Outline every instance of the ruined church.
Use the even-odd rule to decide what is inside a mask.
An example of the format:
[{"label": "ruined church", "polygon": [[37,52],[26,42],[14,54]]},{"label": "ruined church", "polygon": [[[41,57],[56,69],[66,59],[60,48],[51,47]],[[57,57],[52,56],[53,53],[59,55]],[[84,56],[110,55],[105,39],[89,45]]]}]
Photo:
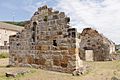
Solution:
[{"label": "ruined church", "polygon": [[79,39],[81,40],[79,44],[80,48],[79,49],[80,53],[80,57],[82,60],[91,61],[104,61],[113,59],[111,57],[112,54],[115,54],[115,43],[110,40],[107,38],[102,34],[98,33],[98,31],[94,29],[90,28],[85,28],[80,35],[81,38]]},{"label": "ruined church", "polygon": [[[93,48],[92,47],[96,47],[92,44],[89,45],[93,45],[90,47],[85,45],[86,41],[89,42],[94,42],[91,35],[91,40],[87,40],[85,36],[89,35],[85,33],[85,30],[82,34],[78,33],[77,29],[75,28],[73,28],[69,25],[70,19],[68,16],[66,16],[64,12],[61,12],[52,10],[52,8],[48,8],[47,6],[43,6],[43,7],[38,8],[38,11],[36,11],[29,22],[25,27],[25,29],[15,35],[11,35],[9,39],[10,43],[10,48],[9,52],[10,52],[9,60],[9,64],[15,66],[30,66],[39,68],[44,69],[55,71],[65,72],[70,73],[80,68],[81,67],[83,67],[83,61],[81,60],[85,60],[85,51],[88,50],[93,50],[92,53],[92,55],[94,55],[96,53]],[[100,46],[97,47],[102,47],[102,48],[99,49],[102,49],[105,47]],[[104,40],[100,39],[101,43]],[[96,60],[96,58],[91,58],[94,60]],[[98,53],[95,55],[100,54],[102,53]],[[108,52],[106,51],[107,54],[109,54]],[[93,56],[91,56],[91,57],[95,57]],[[107,48],[106,46],[105,49]]]}]

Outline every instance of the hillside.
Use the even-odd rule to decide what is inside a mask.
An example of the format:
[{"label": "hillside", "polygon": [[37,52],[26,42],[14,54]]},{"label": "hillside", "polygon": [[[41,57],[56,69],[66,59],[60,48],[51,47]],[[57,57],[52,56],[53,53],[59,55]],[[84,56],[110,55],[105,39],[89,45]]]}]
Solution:
[{"label": "hillside", "polygon": [[9,21],[2,21],[6,23],[15,25],[20,26],[25,26],[25,25],[28,21],[15,22]]}]

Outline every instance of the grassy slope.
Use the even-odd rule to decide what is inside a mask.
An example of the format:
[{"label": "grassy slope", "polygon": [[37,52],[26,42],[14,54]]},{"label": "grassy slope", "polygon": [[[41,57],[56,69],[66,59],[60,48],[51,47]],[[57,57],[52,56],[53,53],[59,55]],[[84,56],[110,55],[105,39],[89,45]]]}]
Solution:
[{"label": "grassy slope", "polygon": [[[5,68],[5,65],[9,64],[8,63],[8,59],[0,59],[0,80],[111,80],[111,77],[115,76],[116,77],[120,78],[120,61],[116,61],[102,62],[85,62],[85,64],[89,64],[91,67],[91,71],[88,71],[90,72],[86,74],[81,76],[73,76],[70,74],[55,72],[51,71],[47,71],[39,69],[25,68],[18,68],[20,67],[13,68]],[[5,72],[9,72],[18,70],[22,70],[21,69],[25,70],[28,69],[33,70],[33,73],[26,74],[25,76],[19,76],[16,78],[6,78],[5,76]]]},{"label": "grassy slope", "polygon": [[3,21],[6,23],[15,25],[20,26],[25,26],[25,25],[28,21],[15,22],[7,21]]}]

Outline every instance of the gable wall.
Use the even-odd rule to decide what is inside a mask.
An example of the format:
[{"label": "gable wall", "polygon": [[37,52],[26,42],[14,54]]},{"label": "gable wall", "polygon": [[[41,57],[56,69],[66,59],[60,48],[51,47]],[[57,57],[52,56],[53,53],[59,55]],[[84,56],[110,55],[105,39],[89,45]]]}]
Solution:
[{"label": "gable wall", "polygon": [[[11,65],[18,66],[33,66],[39,68],[45,69],[58,71],[63,72],[72,72],[75,68],[76,70],[76,61],[80,61],[78,54],[78,49],[76,45],[77,37],[77,30],[74,28],[70,28],[70,26],[68,24],[70,20],[64,13],[65,12],[60,12],[60,13],[57,11],[52,12],[51,9],[45,6],[43,7],[38,9],[38,10],[31,19],[29,26],[27,26],[25,30],[24,30],[20,33],[15,34],[17,35],[11,36],[10,37],[10,58],[9,62]],[[82,64],[79,62],[77,62],[77,67],[78,67]],[[76,56],[78,56],[78,57],[76,60]]]}]

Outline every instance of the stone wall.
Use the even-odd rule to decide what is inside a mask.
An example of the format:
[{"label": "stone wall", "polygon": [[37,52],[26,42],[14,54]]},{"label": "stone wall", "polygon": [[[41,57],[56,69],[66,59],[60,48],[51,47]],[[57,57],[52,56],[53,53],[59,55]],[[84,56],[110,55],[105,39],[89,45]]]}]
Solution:
[{"label": "stone wall", "polygon": [[9,46],[0,46],[0,53],[9,53]]},{"label": "stone wall", "polygon": [[39,11],[35,12],[30,21],[29,24],[27,24],[25,29],[15,35],[10,36],[10,40],[9,38],[10,44],[10,56],[9,63],[10,65],[19,66],[27,66],[25,65],[33,66],[44,69],[57,71],[64,72],[71,72],[78,68],[83,66],[82,63],[82,62],[79,57],[79,48],[78,44],[80,40],[77,37],[77,30],[74,28],[72,28],[69,26],[70,18],[66,16],[64,12],[54,11],[53,12],[52,8],[48,8],[47,6],[45,6],[38,8],[38,10]]},{"label": "stone wall", "polygon": [[103,61],[108,59],[109,58],[109,54],[115,53],[115,46],[113,42],[109,40],[105,37],[102,35],[98,33],[99,32],[91,28],[85,28],[81,34],[80,37],[81,37],[80,48],[80,55],[81,59],[85,60],[85,51],[88,50],[93,50],[93,60],[98,61]]}]

